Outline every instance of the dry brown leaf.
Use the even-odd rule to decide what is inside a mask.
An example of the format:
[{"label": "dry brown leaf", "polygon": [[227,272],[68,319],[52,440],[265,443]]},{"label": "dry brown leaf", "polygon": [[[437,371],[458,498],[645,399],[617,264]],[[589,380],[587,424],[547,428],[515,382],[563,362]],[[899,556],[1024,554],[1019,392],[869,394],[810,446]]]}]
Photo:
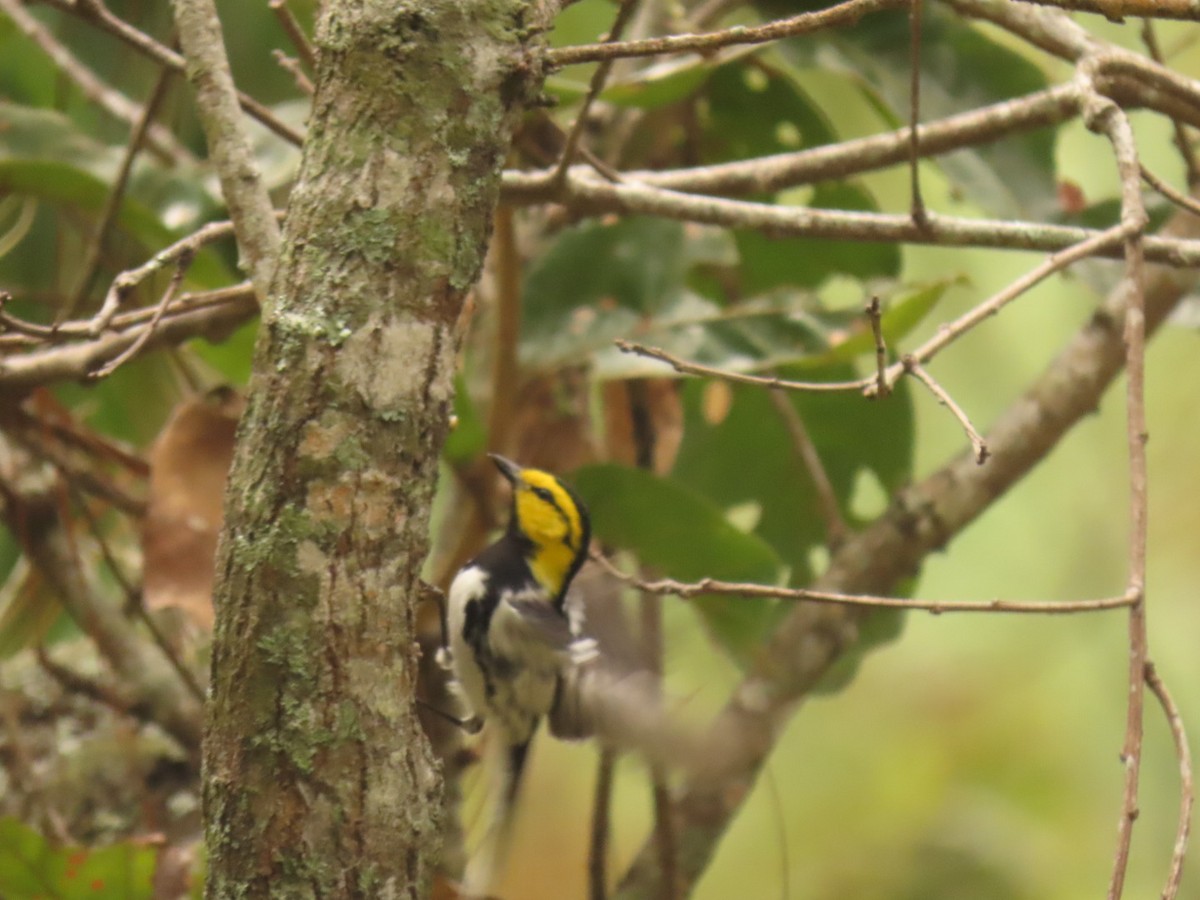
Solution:
[{"label": "dry brown leaf", "polygon": [[[606,383],[603,390],[606,451],[608,459],[630,466],[647,465],[657,475],[667,475],[673,467],[683,438],[683,411],[678,389],[678,381],[671,379],[641,379],[633,381],[614,381]],[[650,455],[644,460],[642,449]]]},{"label": "dry brown leaf", "polygon": [[236,427],[244,402],[233,389],[223,388],[180,403],[154,443],[150,456],[150,486],[148,507],[142,530],[144,562],[144,595],[147,609],[179,608],[197,625],[209,631],[213,622],[212,593],[216,545],[221,526],[224,489],[232,457]]}]

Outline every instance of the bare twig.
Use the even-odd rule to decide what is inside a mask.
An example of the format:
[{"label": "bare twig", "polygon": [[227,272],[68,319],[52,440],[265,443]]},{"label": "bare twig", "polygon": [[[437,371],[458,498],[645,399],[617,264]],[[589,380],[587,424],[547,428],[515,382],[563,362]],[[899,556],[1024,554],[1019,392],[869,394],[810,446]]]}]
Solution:
[{"label": "bare twig", "polygon": [[1023,2],[1056,7],[1064,10],[1095,13],[1120,22],[1125,16],[1200,21],[1200,5],[1194,0],[1023,0]]},{"label": "bare twig", "polygon": [[844,0],[844,2],[818,12],[806,13],[756,27],[739,27],[703,34],[685,34],[634,41],[582,45],[548,50],[546,56],[550,69],[586,62],[596,62],[608,59],[648,56],[682,52],[710,52],[726,46],[760,44],[821,30],[852,24],[868,13],[905,6],[910,0]]},{"label": "bare twig", "polygon": [[974,427],[965,412],[928,372],[921,366],[911,354],[906,354],[902,359],[903,368],[912,374],[933,393],[938,402],[947,407],[966,433],[971,443],[976,462],[981,465],[987,460],[989,453],[986,443]]},{"label": "bare twig", "polygon": [[920,92],[921,50],[921,16],[924,0],[911,0],[909,17],[910,21],[910,114],[909,122],[910,142],[910,212],[915,224],[920,225],[926,220],[926,209],[922,198],[919,171],[920,147]]},{"label": "bare twig", "polygon": [[787,429],[797,454],[814,486],[818,508],[825,526],[827,543],[832,547],[841,543],[849,533],[849,529],[841,513],[836,494],[818,452],[807,431],[802,418],[787,396],[777,389],[768,391],[768,396]]},{"label": "bare twig", "polygon": [[105,240],[120,208],[133,165],[162,102],[171,76],[167,70],[160,70],[150,94],[133,129],[116,176],[85,253],[84,260],[75,290],[68,303],[59,310],[55,317],[56,327],[66,321],[79,306],[87,295],[100,263]]},{"label": "bare twig", "polygon": [[1191,756],[1186,733],[1179,710],[1152,662],[1147,661],[1145,672],[1146,683],[1159,701],[1167,720],[1172,736],[1180,771],[1180,809],[1176,837],[1169,874],[1162,894],[1162,900],[1173,900],[1178,895],[1189,838],[1195,793]]},{"label": "bare twig", "polygon": [[1077,79],[1085,90],[1084,121],[1090,129],[1106,137],[1111,145],[1121,186],[1121,221],[1125,228],[1125,274],[1118,289],[1124,294],[1124,341],[1125,347],[1127,440],[1129,456],[1130,516],[1128,594],[1136,599],[1129,609],[1129,682],[1126,730],[1122,757],[1125,767],[1125,783],[1115,859],[1108,894],[1109,900],[1118,900],[1122,896],[1134,822],[1138,814],[1138,787],[1142,752],[1146,663],[1148,658],[1145,603],[1148,488],[1145,445],[1147,438],[1144,389],[1146,328],[1144,252],[1142,235],[1148,220],[1140,193],[1141,173],[1134,135],[1127,115],[1116,103],[1092,89],[1099,61],[1086,56],[1077,67]]},{"label": "bare twig", "polygon": [[[912,152],[908,127],[889,132],[793,152],[697,167],[684,167],[665,171],[643,170],[624,172],[625,180],[686,192],[729,196],[774,193],[782,189],[879,170],[906,162]],[[921,125],[919,152],[924,159],[965,147],[986,144],[1009,135],[1061,123],[1077,114],[1079,98],[1076,86],[1068,83]],[[553,198],[552,171],[532,172],[509,171],[504,174],[504,196],[507,203],[534,203]]]},{"label": "bare twig", "polygon": [[886,397],[891,389],[886,376],[887,364],[887,351],[882,328],[882,314],[880,302],[878,296],[873,296],[864,309],[869,320],[875,347],[876,370],[875,389],[875,397]]},{"label": "bare twig", "polygon": [[[152,310],[140,310],[130,316],[136,323],[105,333],[91,340],[0,358],[0,392],[21,391],[62,379],[81,379],[98,366],[117,355],[138,339],[147,319],[154,315]],[[207,333],[225,333],[254,316],[259,310],[253,290],[248,284],[195,296],[185,295],[175,307],[164,314],[153,335],[142,347],[143,352],[163,344],[176,343]]]},{"label": "bare twig", "polygon": [[[602,90],[617,58],[609,57],[600,62],[592,74],[588,91],[583,100],[574,122],[567,136],[559,160],[552,177],[559,182],[565,179],[567,171],[575,157],[587,120],[592,105]],[[621,0],[613,25],[605,39],[605,43],[610,44],[618,42],[637,6],[637,0]],[[607,165],[596,168],[600,173],[611,180],[620,180],[611,178],[615,174]]]},{"label": "bare twig", "polygon": [[295,48],[302,62],[310,71],[314,71],[316,66],[316,58],[312,45],[300,24],[290,9],[286,0],[270,0],[269,7],[275,14],[285,32]]},{"label": "bare twig", "polygon": [[[611,183],[571,168],[562,194],[554,198],[578,212],[596,214],[606,212],[650,215],[669,219],[740,228],[755,228],[777,236],[904,243],[950,247],[981,246],[999,249],[1056,252],[1104,233],[1093,229],[1042,223],[968,218],[929,213],[926,224],[917,227],[910,215],[807,208],[693,195],[631,182]],[[1146,260],[1174,266],[1200,266],[1200,242],[1157,236],[1144,238]],[[1105,242],[1095,255],[1122,259],[1121,248]]]},{"label": "bare twig", "polygon": [[278,65],[291,75],[300,91],[310,97],[314,94],[315,88],[311,80],[305,73],[298,59],[287,56],[282,50],[274,49],[273,55]]},{"label": "bare twig", "polygon": [[[1041,264],[953,322],[939,328],[936,334],[907,356],[917,364],[924,364],[952,342],[1051,275],[1082,259],[1107,252],[1125,240],[1130,231],[1130,225],[1119,223],[1053,255]],[[660,348],[619,340],[613,342],[621,351],[659,360],[669,365],[678,372],[767,388],[815,392],[839,392],[861,390],[867,397],[884,396],[907,369],[902,359],[881,371],[879,367],[886,351],[882,343],[882,331],[869,305],[867,309],[875,338],[877,371],[874,376],[839,382],[801,382],[734,372],[684,360]]]},{"label": "bare twig", "polygon": [[138,355],[152,337],[166,310],[175,298],[190,263],[190,255],[184,254],[178,259],[175,270],[168,285],[154,311],[153,316],[134,341],[116,356],[107,361],[103,365],[89,373],[89,378],[96,380],[106,377],[111,374],[121,365]]},{"label": "bare twig", "polygon": [[232,236],[235,232],[234,224],[228,220],[206,224],[196,231],[163,249],[148,261],[137,268],[122,272],[113,280],[100,309],[88,324],[88,334],[93,337],[99,336],[110,327],[117,312],[126,295],[141,282],[170,266],[186,269],[181,261],[193,259],[203,245]]},{"label": "bare twig", "polygon": [[1141,177],[1148,184],[1171,202],[1195,215],[1200,215],[1200,202],[1174,189],[1171,185],[1160,178],[1143,165],[1139,168]]},{"label": "bare twig", "polygon": [[[939,328],[936,334],[908,355],[919,363],[927,363],[940,351],[986,319],[997,314],[1004,307],[1053,274],[1080,260],[1102,253],[1124,241],[1129,233],[1129,225],[1119,224],[1050,256],[1045,261],[954,321]],[[887,383],[892,385],[905,368],[902,361],[887,370]],[[876,390],[874,385],[867,388],[868,394]]]},{"label": "bare twig", "polygon": [[996,599],[988,601],[937,600],[852,594],[803,588],[791,588],[745,582],[729,582],[708,577],[696,582],[682,582],[671,579],[643,580],[623,572],[602,556],[593,553],[592,558],[600,562],[616,577],[645,593],[677,596],[684,599],[705,595],[721,595],[763,599],[779,599],[855,607],[892,608],[922,610],[937,614],[959,612],[1000,612],[1026,614],[1075,614],[1130,607],[1137,601],[1131,594],[1101,598],[1071,601],[1041,601]]},{"label": "bare twig", "polygon": [[686,361],[660,348],[633,343],[619,338],[613,344],[623,352],[659,360],[669,365],[679,373],[716,378],[734,383],[746,384],[766,388],[818,392],[839,392],[860,390],[873,383],[874,378],[862,378],[851,381],[835,382],[802,382],[784,379],[774,376],[758,376],[739,373]]},{"label": "bare twig", "polygon": [[[1173,119],[1173,135],[1175,143],[1185,167],[1187,183],[1195,186],[1200,180],[1200,166],[1197,162],[1196,154],[1182,122]],[[1160,65],[1165,65],[1165,58],[1158,40],[1153,20],[1145,18],[1142,25],[1141,37],[1151,58]]]},{"label": "bare twig", "polygon": [[235,231],[242,264],[248,271],[261,303],[267,297],[281,242],[280,228],[248,135],[245,130],[236,88],[225,51],[221,26],[213,0],[172,0],[181,46],[188,63],[187,74],[193,89],[198,114],[204,129],[210,157],[214,164]]}]

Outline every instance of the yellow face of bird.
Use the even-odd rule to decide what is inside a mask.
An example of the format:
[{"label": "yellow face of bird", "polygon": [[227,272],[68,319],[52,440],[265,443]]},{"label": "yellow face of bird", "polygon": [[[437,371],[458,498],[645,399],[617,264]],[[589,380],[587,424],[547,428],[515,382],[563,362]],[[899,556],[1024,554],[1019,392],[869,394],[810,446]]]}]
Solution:
[{"label": "yellow face of bird", "polygon": [[583,520],[576,502],[554,475],[535,469],[521,469],[519,477],[514,482],[514,511],[517,527],[534,545],[534,552],[530,560],[530,567],[538,581],[553,597],[559,594],[577,556],[583,549]]}]

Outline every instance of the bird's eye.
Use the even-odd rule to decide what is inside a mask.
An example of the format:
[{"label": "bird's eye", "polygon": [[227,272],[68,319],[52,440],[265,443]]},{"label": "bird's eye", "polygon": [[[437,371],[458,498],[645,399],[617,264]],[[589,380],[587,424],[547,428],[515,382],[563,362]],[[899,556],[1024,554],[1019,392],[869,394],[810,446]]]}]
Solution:
[{"label": "bird's eye", "polygon": [[533,492],[537,497],[545,502],[549,503],[553,503],[553,497],[548,489],[541,487],[532,488]]}]

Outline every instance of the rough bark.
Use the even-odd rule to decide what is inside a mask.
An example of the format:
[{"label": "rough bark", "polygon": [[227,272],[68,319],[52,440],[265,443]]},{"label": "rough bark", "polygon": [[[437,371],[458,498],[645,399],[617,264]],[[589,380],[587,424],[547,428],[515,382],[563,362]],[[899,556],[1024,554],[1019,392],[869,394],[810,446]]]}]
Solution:
[{"label": "rough bark", "polygon": [[325,4],[317,29],[317,89],[299,180],[290,198],[282,251],[262,323],[248,398],[226,500],[226,523],[219,558],[211,707],[204,745],[209,897],[417,897],[425,894],[436,853],[441,805],[439,773],[411,706],[418,662],[414,618],[438,453],[447,430],[461,301],[479,274],[513,121],[539,84],[530,49],[541,26],[539,7],[514,0],[344,0]]}]

